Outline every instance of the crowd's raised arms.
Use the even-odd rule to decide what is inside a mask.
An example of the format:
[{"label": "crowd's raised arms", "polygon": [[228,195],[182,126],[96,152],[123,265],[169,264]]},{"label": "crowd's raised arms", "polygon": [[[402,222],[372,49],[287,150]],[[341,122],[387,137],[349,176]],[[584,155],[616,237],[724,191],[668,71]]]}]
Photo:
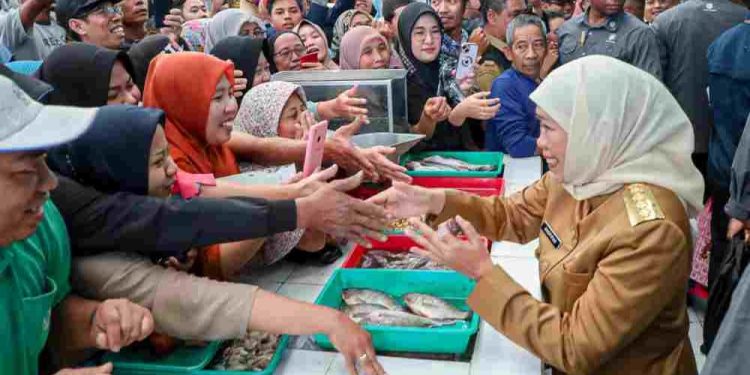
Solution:
[{"label": "crowd's raised arms", "polygon": [[[740,374],[750,363],[742,352],[750,334],[747,326],[750,274],[743,260],[750,228],[750,195],[746,190],[750,117],[750,2],[739,0],[0,0],[0,277],[0,374],[107,374],[125,371],[122,362],[136,357],[145,369],[165,355],[195,352],[193,342],[223,341],[203,346],[205,370],[239,369],[281,374],[296,370],[285,350],[333,348],[340,352],[349,375],[399,373],[417,363],[445,367],[434,359],[468,358],[442,354],[443,332],[469,330],[481,320],[532,355],[551,374]],[[415,260],[435,266],[336,270],[316,304],[288,298],[254,282],[280,264],[317,275],[345,255],[344,268],[380,261],[401,251],[414,251]],[[488,240],[521,243],[536,240],[541,301],[515,281],[520,269],[499,260]],[[352,291],[368,296],[429,295],[457,309],[466,320],[443,322],[412,302],[395,312],[368,301],[337,300]],[[510,353],[487,353],[502,338],[474,332],[472,370],[484,375],[484,363],[503,363]],[[707,309],[695,328],[687,313],[688,300]],[[442,285],[458,277],[470,286],[459,298]],[[414,348],[411,335],[427,332],[436,345]],[[407,283],[417,272],[436,279],[421,286]],[[531,184],[514,180],[528,172],[542,177]],[[427,327],[399,327],[404,322],[428,322]],[[315,336],[314,343],[280,336]],[[405,360],[381,360],[395,351]],[[518,171],[537,162],[541,171]],[[321,360],[322,350],[305,354]]]}]

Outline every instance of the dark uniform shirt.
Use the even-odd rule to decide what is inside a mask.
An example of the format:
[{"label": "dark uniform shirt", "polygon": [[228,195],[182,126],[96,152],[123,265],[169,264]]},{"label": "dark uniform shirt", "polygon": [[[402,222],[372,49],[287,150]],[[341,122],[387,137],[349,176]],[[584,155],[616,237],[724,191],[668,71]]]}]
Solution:
[{"label": "dark uniform shirt", "polygon": [[661,80],[662,74],[658,45],[655,35],[646,24],[629,14],[622,12],[611,17],[600,26],[591,26],[588,22],[588,12],[567,20],[556,32],[559,38],[559,56],[560,64],[565,64],[576,59],[589,55],[607,55],[631,64],[648,72]]}]

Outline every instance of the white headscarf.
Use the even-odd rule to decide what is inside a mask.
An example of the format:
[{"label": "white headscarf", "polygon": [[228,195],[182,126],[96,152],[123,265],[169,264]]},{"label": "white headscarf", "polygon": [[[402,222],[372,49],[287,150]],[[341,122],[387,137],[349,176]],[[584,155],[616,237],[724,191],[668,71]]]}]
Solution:
[{"label": "white headscarf", "polygon": [[611,57],[601,56],[588,56],[566,64],[555,70],[529,97],[566,131],[568,138],[563,175],[563,187],[578,201],[616,191],[628,183],[650,183],[673,191],[687,205],[689,216],[694,216],[702,209],[703,179],[691,159],[694,143],[693,129],[688,118],[672,95],[660,82],[648,73]]},{"label": "white headscarf", "polygon": [[252,23],[256,24],[265,31],[264,23],[258,18],[250,14],[238,9],[228,9],[220,12],[215,15],[208,24],[205,29],[205,53],[210,53],[213,48],[218,42],[227,37],[240,35],[241,29],[245,24]]}]

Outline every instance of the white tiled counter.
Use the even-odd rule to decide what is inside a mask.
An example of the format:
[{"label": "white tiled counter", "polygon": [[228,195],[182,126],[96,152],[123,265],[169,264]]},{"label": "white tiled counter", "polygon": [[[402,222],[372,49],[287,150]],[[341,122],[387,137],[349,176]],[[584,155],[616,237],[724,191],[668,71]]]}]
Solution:
[{"label": "white tiled counter", "polygon": [[[540,375],[542,366],[539,359],[513,343],[486,323],[481,323],[473,355],[470,362],[441,361],[378,356],[379,360],[389,375],[474,375],[487,374]],[[282,262],[246,280],[264,288],[301,301],[313,302],[332,273],[344,262],[345,256],[335,263],[325,267],[303,266]],[[540,288],[537,262],[534,256],[535,243],[523,245],[506,242],[495,242],[492,249],[493,262],[500,264],[509,274],[535,297],[540,298]],[[337,353],[310,350],[290,349],[285,352],[284,359],[274,374],[281,375],[348,375],[342,357]],[[513,159],[506,156],[505,164],[505,195],[512,193],[539,179],[541,170],[540,158]]]}]

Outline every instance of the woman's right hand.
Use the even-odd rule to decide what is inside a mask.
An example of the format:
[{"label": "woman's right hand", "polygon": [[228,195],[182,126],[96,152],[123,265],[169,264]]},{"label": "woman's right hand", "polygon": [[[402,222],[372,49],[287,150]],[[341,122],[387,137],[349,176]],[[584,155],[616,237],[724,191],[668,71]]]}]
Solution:
[{"label": "woman's right hand", "polygon": [[332,329],[327,334],[334,347],[344,356],[347,369],[350,375],[385,375],[385,371],[377,360],[375,351],[372,345],[370,334],[355,323],[351,319],[341,312],[336,312],[336,322],[332,325]]},{"label": "woman's right hand", "polygon": [[389,215],[396,219],[407,218],[428,214],[439,214],[443,209],[445,202],[445,192],[441,189],[429,189],[397,181],[393,181],[392,187],[368,199],[367,202],[373,203],[384,208]]},{"label": "woman's right hand", "polygon": [[423,109],[423,116],[427,117],[431,121],[436,123],[444,121],[447,119],[452,109],[448,104],[446,97],[432,97],[427,100]]}]

